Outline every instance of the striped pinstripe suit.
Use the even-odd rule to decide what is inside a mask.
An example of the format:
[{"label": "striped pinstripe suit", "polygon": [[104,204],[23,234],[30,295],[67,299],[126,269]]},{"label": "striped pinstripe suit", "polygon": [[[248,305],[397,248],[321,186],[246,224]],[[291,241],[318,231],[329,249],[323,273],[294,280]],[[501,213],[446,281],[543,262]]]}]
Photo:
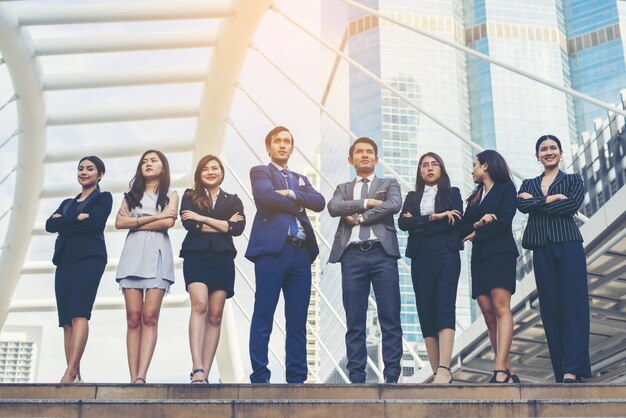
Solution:
[{"label": "striped pinstripe suit", "polygon": [[[590,324],[587,276],[585,254],[582,245],[582,237],[573,217],[583,201],[584,189],[582,178],[576,174],[566,174],[559,170],[545,197],[540,189],[543,174],[533,179],[523,181],[519,193],[529,193],[534,197],[527,199],[518,198],[518,210],[529,215],[522,243],[523,247],[533,250],[533,261],[535,276],[540,303],[540,311],[545,331],[556,382],[562,382],[564,373],[574,373],[578,378],[591,377],[589,353],[589,332]],[[568,198],[547,204],[546,196],[562,194]]]},{"label": "striped pinstripe suit", "polygon": [[582,237],[573,217],[583,201],[585,191],[582,179],[579,174],[565,174],[560,170],[548,191],[548,195],[563,194],[569,199],[546,204],[546,199],[541,190],[541,182],[543,178],[543,174],[533,179],[524,180],[518,193],[529,193],[535,197],[528,199],[518,199],[518,208],[520,212],[529,214],[528,222],[523,237],[522,246],[527,249],[533,249],[551,242],[582,241]]}]

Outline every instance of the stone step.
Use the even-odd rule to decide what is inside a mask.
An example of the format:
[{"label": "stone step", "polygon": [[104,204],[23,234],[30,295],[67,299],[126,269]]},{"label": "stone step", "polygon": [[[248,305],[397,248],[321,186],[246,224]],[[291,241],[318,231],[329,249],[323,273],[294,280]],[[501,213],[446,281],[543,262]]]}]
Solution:
[{"label": "stone step", "polygon": [[71,399],[94,400],[136,400],[140,399],[163,400],[195,399],[200,400],[344,400],[383,400],[406,399],[441,400],[474,400],[491,399],[514,400],[537,400],[626,399],[626,385],[592,384],[506,385],[471,384],[445,385],[423,384],[389,384],[340,385],[310,384],[298,385],[276,384],[217,384],[201,385],[179,384],[153,384],[141,385],[119,384],[83,384],[71,385],[49,384],[0,384],[0,399]]},{"label": "stone step", "polygon": [[102,384],[63,385],[24,384],[0,384],[0,417],[169,417],[268,417],[329,418],[352,417],[367,418],[371,417],[468,416],[491,417],[566,416],[609,417],[626,416],[626,386],[598,384],[564,385],[346,385],[190,385],[159,384],[137,385]]}]

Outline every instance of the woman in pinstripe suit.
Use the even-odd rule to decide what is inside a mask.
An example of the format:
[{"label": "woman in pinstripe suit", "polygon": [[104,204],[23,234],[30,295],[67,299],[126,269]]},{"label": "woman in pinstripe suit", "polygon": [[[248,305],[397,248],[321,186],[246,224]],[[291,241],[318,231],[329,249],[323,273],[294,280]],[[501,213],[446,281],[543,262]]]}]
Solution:
[{"label": "woman in pinstripe suit", "polygon": [[583,179],[577,174],[566,174],[559,170],[559,163],[562,157],[562,147],[558,137],[544,134],[536,143],[536,157],[544,168],[544,172],[534,179],[524,180],[518,194],[518,210],[529,215],[522,242],[522,246],[533,251],[533,263],[540,304],[540,311],[546,335],[556,382],[561,383],[576,383],[591,376],[589,353],[589,331],[590,323],[586,263],[581,234],[574,221],[574,216],[582,203],[584,195]]}]

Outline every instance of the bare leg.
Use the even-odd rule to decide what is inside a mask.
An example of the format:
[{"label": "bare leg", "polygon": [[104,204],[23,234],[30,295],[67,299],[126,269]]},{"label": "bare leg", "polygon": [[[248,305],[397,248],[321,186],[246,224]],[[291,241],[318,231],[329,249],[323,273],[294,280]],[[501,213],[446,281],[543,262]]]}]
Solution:
[{"label": "bare leg", "polygon": [[[453,348],[455,334],[455,330],[450,328],[445,328],[439,331],[439,364],[446,367],[450,367],[450,364]],[[439,368],[437,370],[437,374],[434,380],[435,383],[448,383],[451,377],[451,373],[447,369]]]},{"label": "bare leg", "polygon": [[205,372],[207,380],[213,362],[219,341],[221,329],[221,324],[227,292],[223,290],[217,290],[210,293],[209,300],[209,310],[207,318],[207,331],[205,335],[203,358],[203,363],[205,366]]},{"label": "bare leg", "polygon": [[70,348],[70,356],[67,368],[61,380],[61,383],[73,383],[73,382],[77,375],[77,369],[85,349],[88,336],[88,320],[83,317],[72,318],[71,335]]},{"label": "bare leg", "polygon": [[433,337],[427,337],[424,339],[427,352],[433,373],[436,374],[438,369],[439,361],[439,342],[438,337],[431,336]]},{"label": "bare leg", "polygon": [[[509,354],[512,341],[513,329],[513,322],[510,304],[511,294],[509,290],[500,288],[491,289],[491,297],[496,314],[497,320],[497,326],[498,332],[496,358],[496,369],[500,370],[510,367]],[[507,376],[503,373],[499,373],[496,379],[503,382]]]},{"label": "bare leg", "polygon": [[150,364],[156,345],[158,330],[158,322],[162,299],[165,293],[165,289],[147,289],[143,306],[142,315],[142,325],[140,349],[139,360],[139,368],[137,373],[137,377],[146,378],[148,368]]},{"label": "bare leg", "polygon": [[[191,301],[191,309],[189,323],[189,341],[192,360],[192,370],[201,369],[206,371],[203,361],[204,345],[205,338],[209,296],[207,286],[203,283],[194,282],[187,286]],[[200,373],[194,373],[191,380],[200,380],[206,376],[200,377]]]},{"label": "bare leg", "polygon": [[140,347],[141,343],[142,326],[143,292],[141,289],[133,289],[127,288],[123,290],[125,300],[127,323],[127,353],[130,376],[130,382],[133,383],[138,376]]}]

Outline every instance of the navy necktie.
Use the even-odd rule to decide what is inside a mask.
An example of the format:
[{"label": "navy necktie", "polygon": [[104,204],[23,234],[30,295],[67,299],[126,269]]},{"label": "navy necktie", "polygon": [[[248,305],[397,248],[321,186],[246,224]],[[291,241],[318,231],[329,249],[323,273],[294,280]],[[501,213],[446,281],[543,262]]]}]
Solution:
[{"label": "navy necktie", "polygon": [[[280,170],[286,178],[287,182],[287,186],[289,190],[294,190],[297,188],[297,184],[295,178],[287,169]],[[292,216],[289,226],[289,235],[296,237],[298,233],[298,226],[297,221],[295,216]]]},{"label": "navy necktie", "polygon": [[[363,241],[367,241],[370,237],[370,228],[371,227],[367,226],[360,225],[359,236],[359,240],[365,242]],[[361,193],[361,199],[367,199],[368,197],[368,181],[370,181],[366,178],[364,178],[360,181],[364,184],[362,184]]]}]

